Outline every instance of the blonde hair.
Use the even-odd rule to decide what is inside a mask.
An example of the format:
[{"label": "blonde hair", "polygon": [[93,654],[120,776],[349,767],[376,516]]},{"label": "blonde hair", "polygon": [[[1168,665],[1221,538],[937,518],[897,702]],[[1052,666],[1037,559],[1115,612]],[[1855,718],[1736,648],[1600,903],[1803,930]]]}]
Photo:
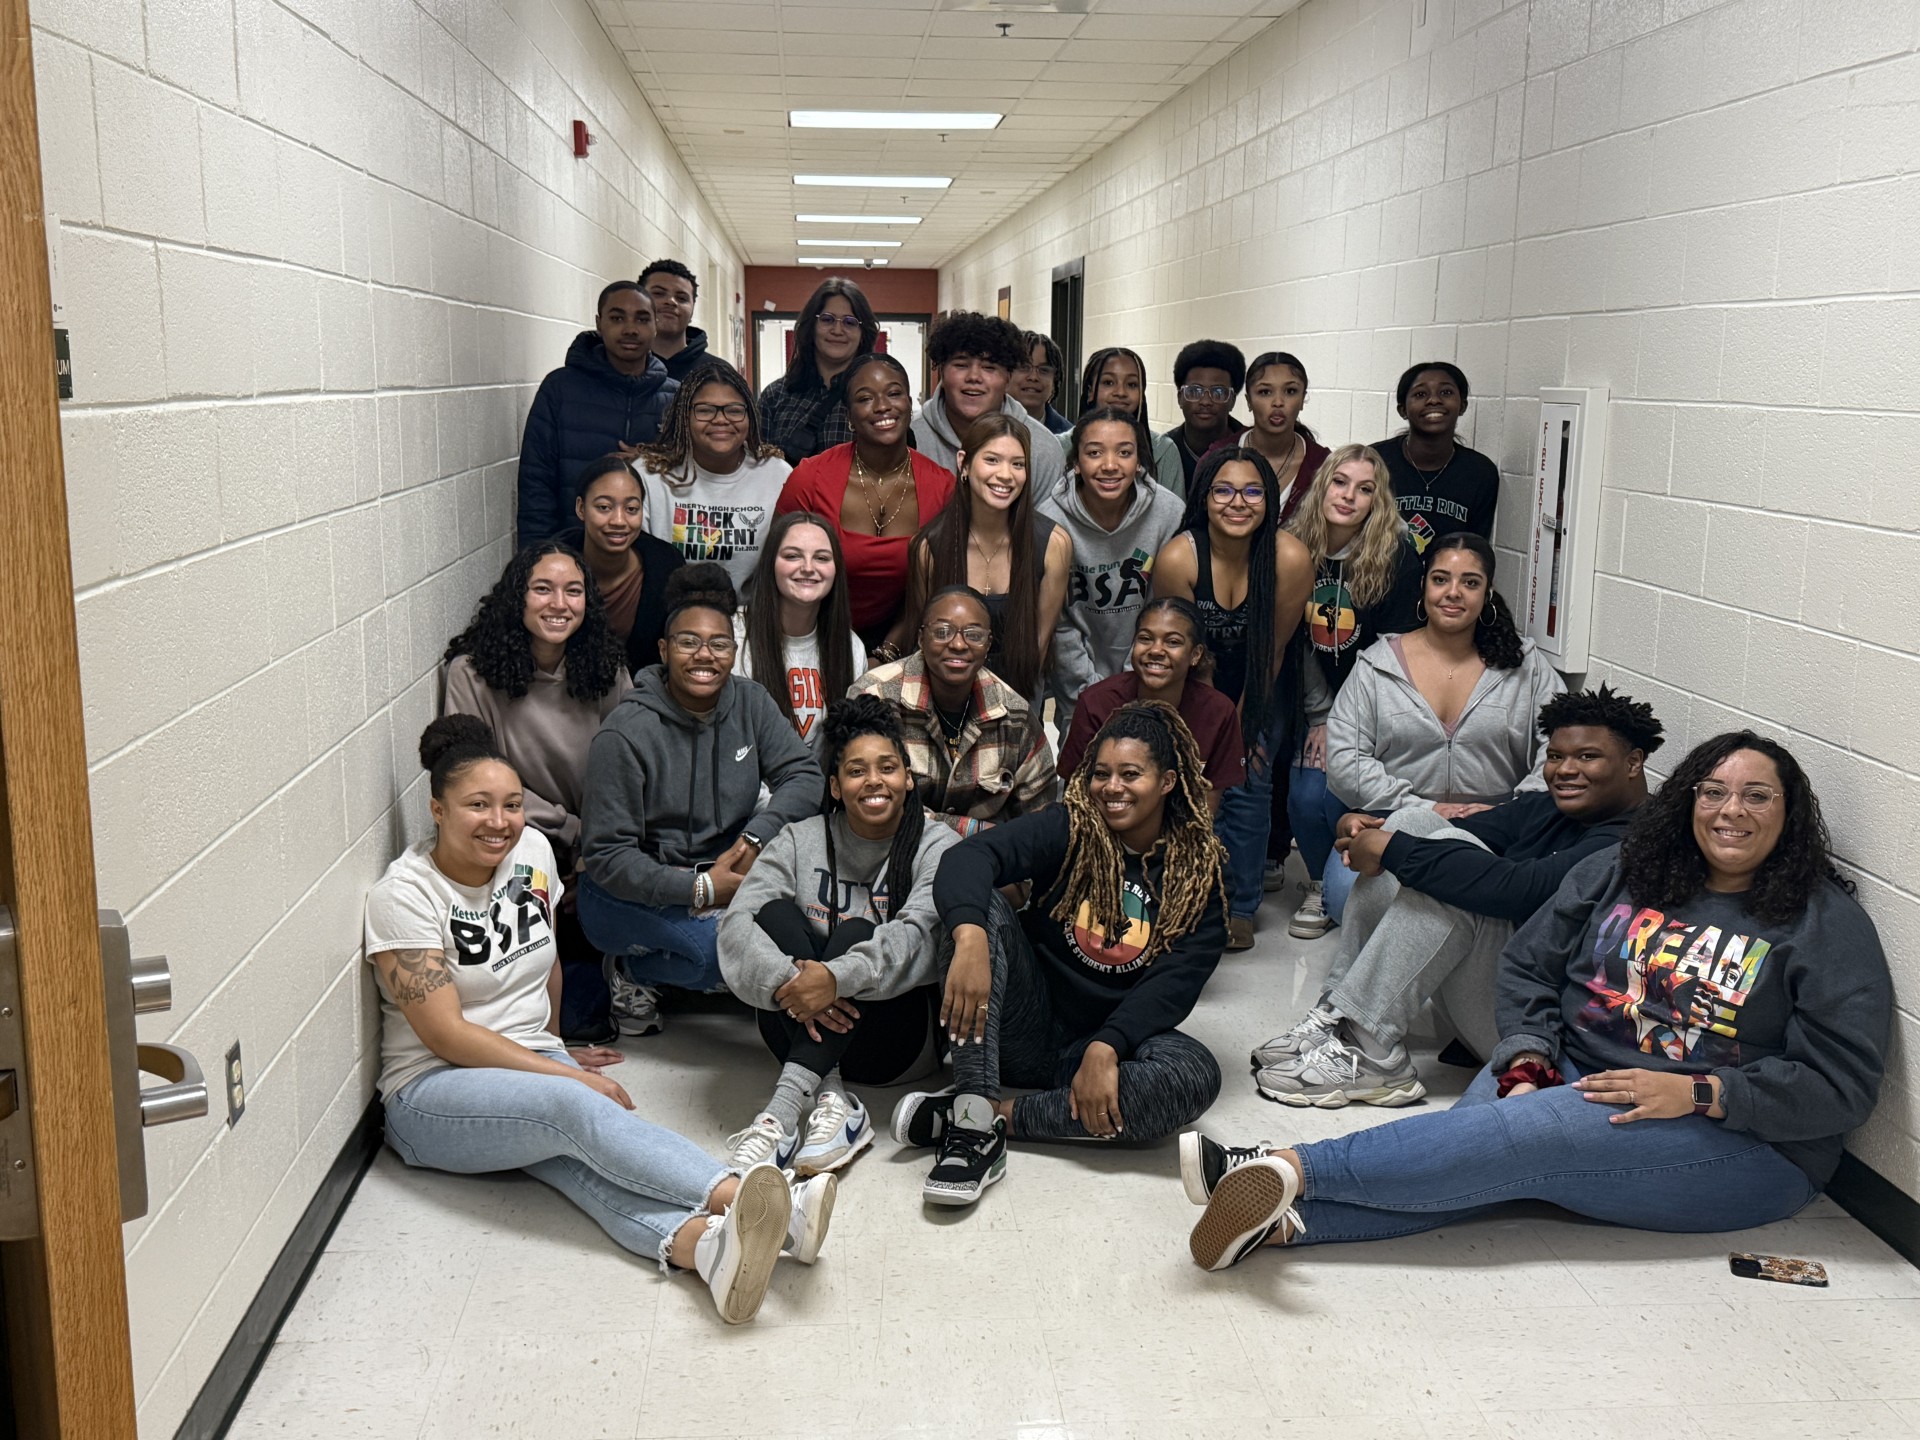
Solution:
[{"label": "blonde hair", "polygon": [[1389,471],[1381,454],[1369,444],[1347,444],[1332,451],[1320,466],[1288,529],[1308,547],[1317,566],[1329,558],[1328,527],[1324,515],[1325,498],[1335,472],[1350,461],[1363,460],[1373,467],[1376,485],[1372,507],[1351,547],[1345,579],[1356,605],[1365,607],[1379,602],[1392,591],[1401,563],[1402,547],[1407,544],[1405,524],[1400,515]]}]

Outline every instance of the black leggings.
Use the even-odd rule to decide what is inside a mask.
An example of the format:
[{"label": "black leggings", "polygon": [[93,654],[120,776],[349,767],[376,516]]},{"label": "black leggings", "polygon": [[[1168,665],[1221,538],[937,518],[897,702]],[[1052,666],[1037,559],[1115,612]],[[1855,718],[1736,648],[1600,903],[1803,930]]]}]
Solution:
[{"label": "black leggings", "polygon": [[[999,1100],[1001,1083],[1038,1090],[1014,1101],[1014,1132],[1019,1137],[1039,1139],[1093,1139],[1071,1114],[1071,1085],[1091,1036],[1069,1036],[1057,1015],[1030,944],[1010,904],[996,892],[987,923],[993,982],[983,1040],[954,1048],[951,1056],[957,1089]],[[1223,1081],[1216,1061],[1206,1046],[1177,1030],[1151,1036],[1119,1063],[1119,1101],[1126,1142],[1146,1143],[1178,1131],[1199,1118],[1218,1096]],[[953,958],[951,939],[942,950],[943,975]]]},{"label": "black leggings", "polygon": [[[881,1086],[893,1084],[911,1072],[926,1052],[937,1015],[941,990],[934,986],[923,986],[887,1000],[855,999],[860,1015],[850,1032],[837,1032],[816,1024],[821,1039],[812,1039],[806,1028],[779,1009],[756,1011],[760,1032],[771,1053],[782,1063],[795,1063],[823,1077],[838,1067],[848,1082]],[[874,934],[875,926],[865,919],[840,920],[830,937],[819,937],[796,903],[779,899],[764,906],[755,917],[761,929],[783,952],[796,959],[831,960]]]}]

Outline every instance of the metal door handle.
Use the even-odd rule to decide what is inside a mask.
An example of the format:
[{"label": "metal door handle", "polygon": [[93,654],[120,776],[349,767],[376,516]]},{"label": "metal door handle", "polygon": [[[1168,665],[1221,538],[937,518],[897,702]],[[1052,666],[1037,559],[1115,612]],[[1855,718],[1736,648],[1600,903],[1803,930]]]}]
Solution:
[{"label": "metal door handle", "polygon": [[161,1043],[141,1043],[137,1048],[139,1069],[144,1074],[157,1076],[172,1083],[140,1091],[139,1104],[142,1127],[148,1127],[205,1117],[209,1109],[207,1085],[201,1068],[194,1056],[180,1047]]}]

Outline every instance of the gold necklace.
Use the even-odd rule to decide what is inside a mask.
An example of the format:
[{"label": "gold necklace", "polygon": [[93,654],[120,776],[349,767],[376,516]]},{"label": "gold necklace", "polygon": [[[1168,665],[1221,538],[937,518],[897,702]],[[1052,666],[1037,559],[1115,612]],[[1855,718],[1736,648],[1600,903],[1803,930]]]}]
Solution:
[{"label": "gold necklace", "polygon": [[853,473],[861,488],[876,538],[884,534],[888,518],[888,508],[884,503],[876,505],[874,490],[869,481],[878,481],[883,497],[885,488],[899,479],[904,471],[910,474],[911,460],[910,455],[897,466],[883,475],[875,475],[860,456],[856,447],[853,457]]},{"label": "gold necklace", "polygon": [[990,555],[981,543],[977,534],[970,532],[969,541],[973,548],[978,551],[986,565],[988,581],[991,582],[993,567],[1010,548],[1011,542],[1011,534],[1004,538],[999,546]]}]

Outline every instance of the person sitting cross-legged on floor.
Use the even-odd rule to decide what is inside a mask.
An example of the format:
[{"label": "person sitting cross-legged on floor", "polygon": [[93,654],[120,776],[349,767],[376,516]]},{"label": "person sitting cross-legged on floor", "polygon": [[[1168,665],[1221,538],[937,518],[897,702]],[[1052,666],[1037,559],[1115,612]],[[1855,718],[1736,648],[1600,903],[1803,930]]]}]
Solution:
[{"label": "person sitting cross-legged on floor", "polygon": [[1556,696],[1540,708],[1537,727],[1547,742],[1542,770],[1547,787],[1450,823],[1425,807],[1399,810],[1385,821],[1365,813],[1343,816],[1337,846],[1359,879],[1348,902],[1339,950],[1318,1002],[1294,1028],[1252,1052],[1259,1092],[1282,1103],[1334,1108],[1354,1100],[1391,1107],[1418,1101],[1426,1092],[1402,1041],[1429,997],[1454,1032],[1478,1056],[1490,1054],[1499,1037],[1494,1027],[1494,980],[1497,958],[1515,928],[1551,898],[1568,871],[1590,854],[1619,844],[1634,809],[1646,800],[1645,760],[1662,745],[1663,728],[1649,707],[1605,688]]},{"label": "person sitting cross-legged on floor", "polygon": [[871,1143],[874,1134],[866,1110],[844,1082],[892,1086],[928,1073],[936,1063],[933,1022],[939,999],[933,881],[940,857],[959,840],[951,828],[928,817],[917,794],[899,721],[892,706],[877,696],[856,696],[830,705],[820,728],[829,792],[828,813],[788,825],[768,844],[718,923],[720,970],[735,995],[755,1007],[762,1037],[782,1067],[767,1106],[731,1140],[734,1163],[745,1166],[768,1161],[807,1176],[840,1169]]},{"label": "person sitting cross-legged on floor", "polygon": [[1192,1257],[1206,1269],[1225,1269],[1263,1245],[1342,1242],[1406,1235],[1472,1219],[1509,1200],[1542,1200],[1607,1224],[1671,1232],[1728,1232],[1785,1220],[1810,1202],[1836,1170],[1846,1136],[1872,1113],[1884,1070],[1894,997],[1878,932],[1833,864],[1818,802],[1800,764],[1778,743],[1744,730],[1699,744],[1633,818],[1620,848],[1586,857],[1501,954],[1496,1018],[1501,1039],[1481,1073],[1454,1107],[1295,1147],[1225,1147],[1198,1133],[1182,1137],[1182,1173],[1189,1199],[1207,1208],[1189,1237]]},{"label": "person sitting cross-legged on floor", "polygon": [[[1159,702],[1134,702],[1119,709],[1101,729],[1067,787],[1065,802],[974,835],[946,853],[935,881],[935,904],[949,932],[941,1020],[953,1043],[954,1091],[908,1094],[893,1112],[893,1135],[904,1146],[941,1148],[922,1190],[933,1204],[968,1205],[1004,1175],[1007,1138],[1152,1142],[1203,1114],[1219,1093],[1220,1069],[1206,1046],[1179,1031],[1225,947],[1223,854],[1210,826],[1200,752],[1176,711]],[[1018,916],[996,888],[1029,881],[1033,889]],[[1002,1098],[1002,1083],[1038,1089],[1015,1100]]]}]

